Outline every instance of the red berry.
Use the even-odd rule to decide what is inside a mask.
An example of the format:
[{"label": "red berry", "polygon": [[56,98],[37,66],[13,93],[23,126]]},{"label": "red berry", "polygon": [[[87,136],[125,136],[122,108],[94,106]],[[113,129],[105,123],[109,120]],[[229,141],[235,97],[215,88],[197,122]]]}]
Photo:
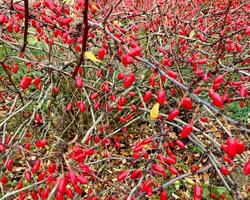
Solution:
[{"label": "red berry", "polygon": [[250,158],[245,164],[243,170],[243,172],[247,175],[249,175],[250,173]]},{"label": "red berry", "polygon": [[38,172],[41,165],[40,161],[39,160],[35,160],[34,164],[32,168],[32,173],[37,173]]},{"label": "red berry", "polygon": [[223,106],[223,101],[220,95],[216,93],[215,93],[213,89],[209,89],[209,93],[210,97],[212,100],[214,105],[220,108],[224,107]]},{"label": "red berry", "polygon": [[186,97],[181,100],[181,105],[187,109],[190,110],[192,109],[192,102],[190,98]]},{"label": "red berry", "polygon": [[81,101],[77,101],[76,103],[80,111],[80,112],[84,112],[86,109],[86,108],[85,104]]},{"label": "red berry", "polygon": [[18,63],[14,64],[14,65],[12,69],[12,72],[15,74],[19,73],[18,72]]},{"label": "red berry", "polygon": [[67,111],[71,111],[73,107],[71,103],[69,103],[68,105],[67,103],[66,110]]},{"label": "red berry", "polygon": [[66,189],[67,182],[65,177],[63,177],[59,179],[58,184],[58,192],[62,193],[63,195],[65,193],[65,189]]},{"label": "red berry", "polygon": [[125,74],[122,72],[121,71],[118,75],[118,79],[121,80],[125,77]]},{"label": "red berry", "polygon": [[169,166],[168,169],[170,173],[174,175],[178,175],[179,172],[178,171],[175,167],[171,166]]},{"label": "red berry", "polygon": [[166,172],[164,168],[158,164],[152,164],[151,167],[153,170],[154,171],[161,174],[165,177],[167,176]]},{"label": "red berry", "polygon": [[47,140],[43,139],[41,139],[42,140],[38,140],[36,143],[36,146],[39,147],[43,148],[47,143]]},{"label": "red berry", "polygon": [[211,193],[211,197],[212,199],[216,199],[217,197],[218,196],[214,193]]},{"label": "red berry", "polygon": [[84,184],[88,184],[88,180],[84,177],[86,176],[79,175],[81,176],[77,176],[77,178],[78,182],[84,185]]},{"label": "red berry", "polygon": [[236,139],[237,153],[238,154],[242,154],[245,150],[245,144],[241,141],[237,139]]},{"label": "red berry", "polygon": [[178,73],[175,72],[169,69],[167,71],[168,76],[169,76],[174,79],[176,79],[178,77]]},{"label": "red berry", "polygon": [[119,182],[123,181],[127,176],[128,174],[126,170],[122,170],[124,171],[121,171],[117,179],[118,179]]},{"label": "red berry", "polygon": [[107,53],[106,49],[105,48],[101,48],[100,50],[99,48],[98,54],[98,58],[102,60],[105,56]]},{"label": "red berry", "polygon": [[176,159],[173,158],[175,157],[171,157],[169,156],[165,158],[164,157],[164,161],[170,165],[174,165],[176,163]]},{"label": "red berry", "polygon": [[70,170],[69,173],[69,179],[71,184],[74,185],[77,183],[77,177],[74,171]]},{"label": "red berry", "polygon": [[11,172],[13,167],[13,161],[14,160],[11,159],[7,160],[6,165],[7,170]]},{"label": "red berry", "polygon": [[222,165],[221,164],[220,172],[221,170],[222,174],[226,176],[230,174],[230,173],[227,168],[226,166]]},{"label": "red berry", "polygon": [[46,170],[43,170],[38,176],[37,180],[39,181],[43,180],[47,173]]},{"label": "red berry", "polygon": [[40,115],[41,114],[37,113],[35,115],[35,122],[39,124],[39,122],[40,124],[42,120]]},{"label": "red berry", "polygon": [[1,179],[1,183],[4,185],[8,183],[8,179],[7,176],[3,175]]},{"label": "red berry", "polygon": [[190,134],[192,132],[193,128],[192,124],[189,124],[185,126],[182,131],[180,135],[181,135],[181,138],[187,138]]},{"label": "red berry", "polygon": [[52,161],[49,165],[48,169],[49,173],[54,173],[56,170],[56,164],[53,162]]},{"label": "red berry", "polygon": [[74,187],[75,192],[81,195],[83,192],[83,191],[80,186],[76,185],[72,186]]},{"label": "red berry", "polygon": [[168,192],[164,191],[160,193],[160,200],[167,200],[168,198],[167,197],[167,193]]},{"label": "red berry", "polygon": [[28,76],[24,76],[21,80],[20,82],[20,86],[22,89],[26,89],[31,83],[32,82],[32,78]]},{"label": "red berry", "polygon": [[66,188],[65,192],[67,196],[71,199],[73,199],[74,195],[71,189],[70,188]]},{"label": "red berry", "polygon": [[124,87],[127,88],[131,86],[135,80],[135,75],[132,73],[124,77]]},{"label": "red berry", "polygon": [[128,55],[134,58],[134,57],[139,56],[141,56],[141,48],[137,46],[135,47],[128,52]]},{"label": "red berry", "polygon": [[52,89],[52,91],[54,94],[58,94],[59,93],[59,89],[55,86],[53,86]]},{"label": "red berry", "polygon": [[142,173],[141,169],[138,169],[134,170],[131,174],[131,179],[134,179],[140,176]]},{"label": "red berry", "polygon": [[227,139],[227,153],[232,157],[234,157],[237,153],[237,145],[236,140],[230,137]]},{"label": "red berry", "polygon": [[144,102],[146,102],[150,101],[150,100],[152,96],[152,90],[151,89],[149,90],[144,94],[143,98]]},{"label": "red berry", "polygon": [[8,17],[2,12],[0,16],[0,22],[1,26],[2,24],[6,24],[8,21]]},{"label": "red berry", "polygon": [[160,105],[164,104],[164,103],[166,99],[166,94],[164,90],[162,89],[160,89],[157,94],[157,101]]},{"label": "red berry", "polygon": [[168,115],[167,120],[170,121],[174,120],[179,114],[180,113],[179,109],[176,108],[172,110]]},{"label": "red berry", "polygon": [[197,185],[194,187],[194,197],[199,198],[201,198],[203,193],[203,191],[202,187],[201,187]]},{"label": "red berry", "polygon": [[81,89],[83,86],[83,81],[81,77],[76,77],[75,80],[75,87],[79,89]]},{"label": "red berry", "polygon": [[30,181],[31,179],[31,173],[28,171],[26,171],[24,175],[27,181]]}]

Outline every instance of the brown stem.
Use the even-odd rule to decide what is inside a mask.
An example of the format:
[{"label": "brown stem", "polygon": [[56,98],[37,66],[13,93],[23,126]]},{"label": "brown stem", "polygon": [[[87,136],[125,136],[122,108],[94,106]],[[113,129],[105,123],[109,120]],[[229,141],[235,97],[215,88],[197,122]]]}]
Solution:
[{"label": "brown stem", "polygon": [[88,23],[88,10],[89,0],[85,0],[84,8],[83,13],[84,32],[82,44],[82,48],[79,60],[77,65],[72,75],[73,79],[75,77],[79,69],[82,64],[84,65],[84,54],[86,51],[88,32],[89,28]]},{"label": "brown stem", "polygon": [[25,21],[24,34],[23,45],[21,49],[21,52],[24,52],[27,44],[28,42],[27,43],[28,29],[28,25],[29,11],[28,4],[28,0],[24,0],[25,14]]}]

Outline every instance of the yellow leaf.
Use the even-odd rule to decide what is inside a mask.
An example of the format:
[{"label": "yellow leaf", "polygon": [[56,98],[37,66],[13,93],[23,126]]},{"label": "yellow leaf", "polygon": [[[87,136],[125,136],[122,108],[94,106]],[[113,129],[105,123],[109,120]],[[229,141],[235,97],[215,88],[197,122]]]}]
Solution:
[{"label": "yellow leaf", "polygon": [[196,31],[192,30],[189,35],[189,38],[193,38],[195,34],[195,32]]},{"label": "yellow leaf", "polygon": [[159,114],[159,103],[156,103],[152,108],[150,112],[150,119],[152,120],[156,120]]},{"label": "yellow leaf", "polygon": [[85,52],[85,56],[90,60],[94,62],[102,62],[96,58],[94,54],[90,51],[86,51],[88,52]]}]

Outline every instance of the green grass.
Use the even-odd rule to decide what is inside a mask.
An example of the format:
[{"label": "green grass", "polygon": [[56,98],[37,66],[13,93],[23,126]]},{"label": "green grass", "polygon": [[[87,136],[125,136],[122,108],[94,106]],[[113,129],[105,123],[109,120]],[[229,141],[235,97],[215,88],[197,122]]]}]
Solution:
[{"label": "green grass", "polygon": [[229,104],[228,103],[226,107],[227,113],[228,115],[235,120],[240,121],[241,121],[245,124],[247,124],[249,120],[250,107],[245,105],[244,107],[240,107],[239,102],[233,102]]}]

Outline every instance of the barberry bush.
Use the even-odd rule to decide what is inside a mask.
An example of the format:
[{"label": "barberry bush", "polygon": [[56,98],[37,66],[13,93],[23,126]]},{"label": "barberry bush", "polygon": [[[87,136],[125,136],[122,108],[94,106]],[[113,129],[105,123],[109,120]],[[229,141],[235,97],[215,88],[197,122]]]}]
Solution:
[{"label": "barberry bush", "polygon": [[85,0],[2,0],[0,4],[0,166],[0,199],[111,199],[197,199],[247,199],[249,194],[250,154],[249,150],[250,116],[249,86],[250,72],[250,17],[250,5],[248,1],[232,0],[178,0],[154,0],[150,1],[128,0],[97,1]]}]

